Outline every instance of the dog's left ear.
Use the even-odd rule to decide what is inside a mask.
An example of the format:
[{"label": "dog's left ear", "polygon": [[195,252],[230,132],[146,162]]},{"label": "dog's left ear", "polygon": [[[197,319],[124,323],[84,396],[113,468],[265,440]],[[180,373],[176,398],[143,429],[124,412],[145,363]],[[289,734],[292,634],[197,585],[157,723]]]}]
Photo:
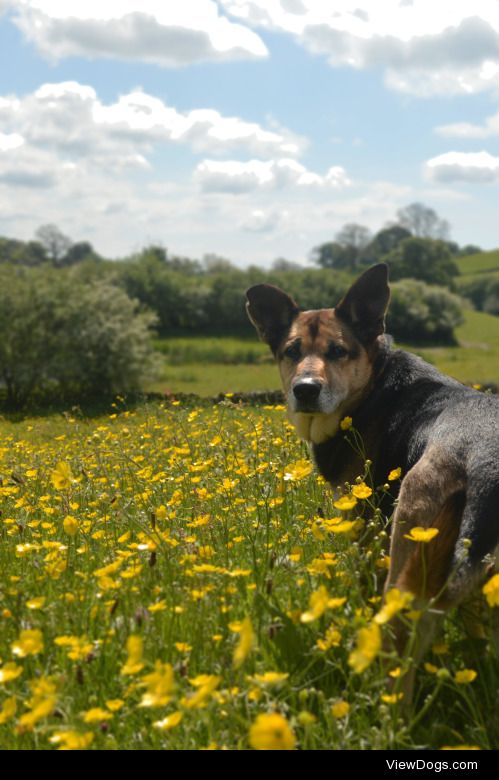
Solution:
[{"label": "dog's left ear", "polygon": [[390,294],[388,283],[388,266],[384,263],[379,263],[364,272],[351,287],[335,309],[336,315],[345,321],[354,331],[362,343],[369,343],[385,331],[385,315],[389,300]]},{"label": "dog's left ear", "polygon": [[289,329],[294,319],[299,314],[299,309],[294,300],[279,288],[268,284],[259,284],[248,289],[246,293],[247,300],[246,307],[249,319],[255,327],[261,339],[269,345],[275,355],[282,340]]}]

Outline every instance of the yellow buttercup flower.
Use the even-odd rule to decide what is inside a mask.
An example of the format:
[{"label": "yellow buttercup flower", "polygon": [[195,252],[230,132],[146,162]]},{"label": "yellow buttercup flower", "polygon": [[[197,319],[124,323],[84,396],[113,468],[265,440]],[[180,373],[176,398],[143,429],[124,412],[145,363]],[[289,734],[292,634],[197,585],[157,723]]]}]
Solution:
[{"label": "yellow buttercup flower", "polygon": [[288,679],[289,675],[288,673],[284,673],[274,672],[270,671],[263,674],[255,674],[251,679],[258,684],[265,686],[277,686],[282,684]]},{"label": "yellow buttercup flower", "polygon": [[112,719],[114,717],[113,713],[109,711],[99,707],[95,707],[82,713],[82,718],[85,723],[89,723],[100,722]]},{"label": "yellow buttercup flower", "polygon": [[499,574],[495,574],[483,587],[482,590],[490,607],[499,607]]},{"label": "yellow buttercup flower", "polygon": [[402,471],[402,470],[399,466],[398,468],[391,470],[389,474],[388,475],[388,481],[394,481],[400,478]]},{"label": "yellow buttercup flower", "polygon": [[360,629],[357,635],[357,642],[356,647],[351,653],[349,657],[348,662],[355,672],[360,673],[364,671],[374,660],[378,654],[381,648],[381,633],[379,627],[376,623],[372,623],[370,626]]},{"label": "yellow buttercup flower", "polygon": [[401,692],[399,693],[389,694],[385,694],[381,696],[381,700],[385,703],[392,704],[394,704],[398,702],[402,699],[404,694]]},{"label": "yellow buttercup flower", "polygon": [[10,697],[3,702],[2,707],[0,711],[0,725],[2,725],[12,718],[13,718],[16,713],[17,708],[16,697]]},{"label": "yellow buttercup flower", "polygon": [[349,713],[350,709],[350,704],[343,700],[337,700],[331,707],[331,713],[335,719],[341,719],[345,717]]},{"label": "yellow buttercup flower", "polygon": [[25,702],[30,709],[19,718],[18,729],[20,732],[27,731],[31,731],[38,721],[50,715],[55,708],[57,701],[57,686],[53,677],[44,677],[30,681],[30,686],[32,693],[32,697]]},{"label": "yellow buttercup flower", "polygon": [[176,726],[180,723],[183,717],[183,712],[177,711],[159,721],[154,722],[153,725],[156,728],[162,731],[170,730]]},{"label": "yellow buttercup flower", "polygon": [[313,471],[313,466],[311,462],[306,460],[300,460],[288,465],[285,469],[283,477],[284,481],[298,481],[309,475]]},{"label": "yellow buttercup flower", "polygon": [[146,675],[141,678],[140,686],[147,688],[139,705],[141,707],[159,707],[166,706],[171,700],[174,687],[174,678],[173,667],[169,664],[156,660],[154,671]]},{"label": "yellow buttercup flower", "polygon": [[319,618],[328,609],[336,609],[342,606],[346,601],[346,597],[330,597],[327,588],[324,586],[320,586],[317,591],[312,593],[309,600],[309,610],[303,613],[300,618],[302,623],[309,623]]},{"label": "yellow buttercup flower", "polygon": [[39,597],[33,598],[26,601],[26,607],[31,610],[42,609],[45,604],[46,600],[46,596],[41,596]]},{"label": "yellow buttercup flower", "polygon": [[127,641],[127,648],[128,658],[121,670],[121,675],[131,675],[136,674],[143,669],[144,665],[142,661],[143,651],[143,641],[141,637],[137,635],[130,635]]},{"label": "yellow buttercup flower", "polygon": [[30,655],[36,655],[43,651],[44,645],[42,632],[38,629],[28,629],[20,632],[19,638],[11,645],[11,649],[14,655],[20,658],[26,657]]},{"label": "yellow buttercup flower", "polygon": [[67,652],[68,657],[72,660],[79,661],[85,659],[90,654],[93,649],[93,645],[85,634],[81,637],[73,636],[64,636],[54,638],[54,643],[59,646],[69,648]]},{"label": "yellow buttercup flower", "polygon": [[21,675],[23,671],[23,667],[19,666],[12,662],[6,664],[0,668],[0,683],[6,683],[11,681],[15,679]]},{"label": "yellow buttercup flower", "polygon": [[329,596],[328,592],[325,586],[321,586],[318,590],[312,593],[309,600],[309,610],[303,613],[300,618],[302,623],[309,623],[319,618],[326,610],[328,606]]},{"label": "yellow buttercup flower", "polygon": [[357,521],[345,521],[333,524],[328,524],[326,520],[324,524],[328,532],[335,534],[345,534],[350,532],[355,529],[357,525]]},{"label": "yellow buttercup flower", "polygon": [[82,733],[72,730],[65,731],[60,731],[56,732],[50,737],[49,741],[53,744],[59,745],[58,750],[85,750],[93,741],[95,735],[91,732]]},{"label": "yellow buttercup flower", "polygon": [[197,692],[182,700],[182,704],[188,709],[204,707],[211,695],[217,688],[221,681],[221,677],[217,675],[200,675],[197,677],[190,680],[191,684],[197,688]]},{"label": "yellow buttercup flower", "polygon": [[73,482],[75,481],[69,464],[64,462],[59,462],[56,467],[51,473],[51,481],[54,487],[58,490],[64,490],[70,487]]},{"label": "yellow buttercup flower", "polygon": [[324,652],[326,652],[333,647],[336,647],[340,645],[342,636],[333,623],[327,630],[323,639],[317,639],[316,644],[317,647]]},{"label": "yellow buttercup flower", "polygon": [[430,541],[438,535],[440,529],[434,528],[414,527],[410,530],[409,534],[405,534],[404,537],[412,541],[426,543]]},{"label": "yellow buttercup flower", "polygon": [[352,419],[350,416],[346,416],[341,420],[340,425],[341,430],[345,431],[350,429],[352,426]]},{"label": "yellow buttercup flower", "polygon": [[124,700],[120,699],[113,699],[111,700],[106,700],[105,703],[106,707],[112,712],[114,712],[118,711],[122,708],[125,703]]},{"label": "yellow buttercup flower", "polygon": [[357,497],[350,495],[346,495],[342,497],[333,503],[334,507],[338,509],[343,511],[347,511],[355,507],[357,503]]},{"label": "yellow buttercup flower", "polygon": [[476,679],[478,673],[474,670],[468,669],[464,669],[456,672],[454,680],[458,684],[468,684],[472,682]]},{"label": "yellow buttercup flower", "polygon": [[365,499],[370,497],[373,492],[371,488],[362,482],[358,485],[355,485],[352,489],[352,493],[356,498],[361,499]]},{"label": "yellow buttercup flower", "polygon": [[293,750],[296,745],[296,738],[288,722],[283,716],[278,713],[260,714],[250,728],[249,739],[251,747],[257,750]]},{"label": "yellow buttercup flower", "polygon": [[374,620],[376,624],[383,624],[390,621],[397,613],[408,606],[413,601],[414,595],[408,592],[402,592],[396,588],[392,588],[385,596],[385,603],[381,610],[375,615]]},{"label": "yellow buttercup flower", "polygon": [[239,642],[234,650],[233,657],[233,665],[236,669],[241,666],[250,653],[255,640],[255,636],[250,618],[246,617],[242,622],[239,630],[240,636]]},{"label": "yellow buttercup flower", "polygon": [[63,521],[63,528],[66,534],[70,536],[75,536],[78,530],[79,526],[78,522],[75,517],[70,515],[66,515]]},{"label": "yellow buttercup flower", "polygon": [[192,651],[192,646],[187,643],[183,642],[177,642],[175,643],[175,647],[179,653],[188,653]]}]

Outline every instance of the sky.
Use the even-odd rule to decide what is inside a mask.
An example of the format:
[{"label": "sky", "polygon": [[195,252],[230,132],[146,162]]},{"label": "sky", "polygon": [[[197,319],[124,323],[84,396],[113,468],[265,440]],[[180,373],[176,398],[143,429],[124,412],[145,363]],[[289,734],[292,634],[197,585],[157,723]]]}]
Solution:
[{"label": "sky", "polygon": [[452,239],[489,248],[499,247],[499,0],[158,0],[0,0],[0,235],[30,240],[41,224],[54,223],[74,241],[89,240],[107,258],[128,255],[149,244],[160,244],[174,254],[198,258],[210,253],[226,257],[238,265],[269,266],[277,257],[304,263],[315,246],[330,240],[345,223],[357,222],[375,231],[394,220],[397,210],[413,202],[425,203],[450,223]]}]

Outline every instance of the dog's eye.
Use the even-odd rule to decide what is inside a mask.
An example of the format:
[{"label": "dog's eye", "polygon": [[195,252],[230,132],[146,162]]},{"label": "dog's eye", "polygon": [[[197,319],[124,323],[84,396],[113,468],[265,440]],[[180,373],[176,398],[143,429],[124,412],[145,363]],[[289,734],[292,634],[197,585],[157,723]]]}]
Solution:
[{"label": "dog's eye", "polygon": [[339,345],[335,344],[330,344],[330,345],[326,353],[326,359],[331,360],[337,360],[348,355],[348,351],[343,347]]},{"label": "dog's eye", "polygon": [[290,359],[294,361],[298,361],[301,356],[301,345],[299,340],[296,341],[287,346],[283,353],[285,357]]}]

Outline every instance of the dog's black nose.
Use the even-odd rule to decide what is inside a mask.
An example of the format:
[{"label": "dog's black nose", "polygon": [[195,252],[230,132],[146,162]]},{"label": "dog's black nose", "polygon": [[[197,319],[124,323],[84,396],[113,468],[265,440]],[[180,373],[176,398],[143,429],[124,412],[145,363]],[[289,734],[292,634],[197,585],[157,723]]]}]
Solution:
[{"label": "dog's black nose", "polygon": [[298,402],[305,404],[311,404],[317,401],[323,384],[319,381],[311,378],[307,379],[303,379],[296,383],[293,388],[293,393]]}]

